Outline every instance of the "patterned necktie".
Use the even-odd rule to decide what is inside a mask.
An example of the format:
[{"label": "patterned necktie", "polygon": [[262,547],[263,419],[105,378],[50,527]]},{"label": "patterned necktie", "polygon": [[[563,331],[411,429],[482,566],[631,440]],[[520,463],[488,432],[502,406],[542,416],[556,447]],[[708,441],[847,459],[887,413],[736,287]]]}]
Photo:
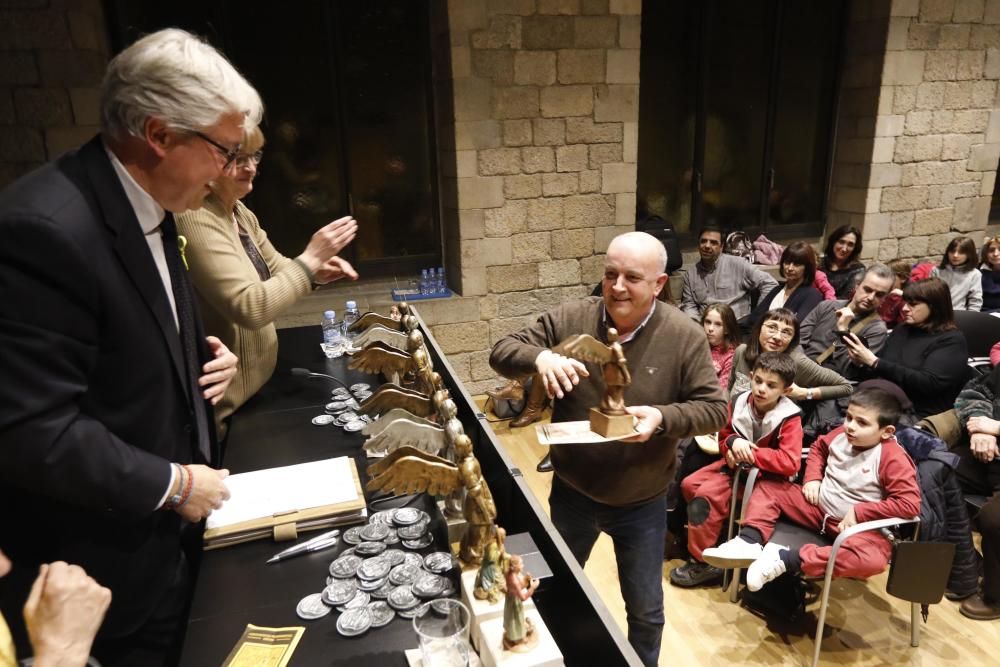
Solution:
[{"label": "patterned necktie", "polygon": [[163,245],[174,297],[189,389],[197,432],[197,440],[198,448],[207,462],[211,462],[211,450],[208,427],[209,422],[206,405],[197,382],[201,374],[199,362],[195,315],[187,272],[178,245],[178,237],[175,223],[172,213],[168,212],[161,224]]}]

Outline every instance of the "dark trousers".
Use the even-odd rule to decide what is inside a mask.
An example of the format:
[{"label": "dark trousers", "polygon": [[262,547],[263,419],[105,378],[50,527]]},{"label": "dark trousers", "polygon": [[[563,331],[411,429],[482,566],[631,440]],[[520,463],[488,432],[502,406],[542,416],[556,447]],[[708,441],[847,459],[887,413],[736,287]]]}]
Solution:
[{"label": "dark trousers", "polygon": [[988,496],[988,500],[973,520],[982,537],[983,567],[983,579],[982,590],[984,601],[993,604],[1000,602],[1000,459],[995,459],[989,463],[982,463],[974,458],[967,442],[952,450],[962,458],[956,472],[960,485],[965,493]]},{"label": "dark trousers", "polygon": [[662,496],[642,505],[630,507],[615,507],[596,502],[572,489],[555,475],[553,479],[550,501],[552,521],[581,566],[585,564],[600,533],[605,532],[612,538],[623,599],[625,603],[628,627],[628,640],[646,666],[657,665],[664,622],[662,576],[662,553],[666,527],[665,521],[666,499]]},{"label": "dark trousers", "polygon": [[173,576],[173,580],[153,614],[136,632],[126,637],[107,639],[97,638],[91,652],[101,663],[103,667],[170,667],[177,664],[179,660],[192,584],[191,569],[183,553]]}]

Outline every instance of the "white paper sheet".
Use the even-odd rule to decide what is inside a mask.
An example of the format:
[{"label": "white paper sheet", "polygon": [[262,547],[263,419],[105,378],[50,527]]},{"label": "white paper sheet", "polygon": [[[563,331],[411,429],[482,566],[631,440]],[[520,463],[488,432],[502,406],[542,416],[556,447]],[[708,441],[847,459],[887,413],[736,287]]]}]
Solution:
[{"label": "white paper sheet", "polygon": [[358,498],[350,457],[339,457],[324,460],[232,475],[225,480],[232,497],[218,510],[213,511],[207,520],[207,529],[219,528],[288,511],[304,510],[320,506],[352,501]]},{"label": "white paper sheet", "polygon": [[609,442],[637,435],[638,431],[623,436],[609,437],[602,436],[590,430],[590,422],[586,420],[581,421],[563,422],[536,425],[536,435],[540,444],[544,445],[563,444],[591,444]]}]

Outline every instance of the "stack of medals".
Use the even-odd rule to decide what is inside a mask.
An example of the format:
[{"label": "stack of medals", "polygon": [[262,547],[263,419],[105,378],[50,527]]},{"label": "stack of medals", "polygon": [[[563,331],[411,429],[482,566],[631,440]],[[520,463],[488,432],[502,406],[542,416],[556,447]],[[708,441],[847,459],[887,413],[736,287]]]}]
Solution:
[{"label": "stack of medals", "polygon": [[333,608],[341,613],[336,625],[338,633],[347,637],[361,635],[369,629],[385,626],[396,616],[409,619],[425,611],[424,602],[455,596],[455,586],[446,574],[458,565],[453,556],[446,552],[436,552],[423,556],[397,547],[413,550],[426,548],[432,544],[433,538],[428,529],[430,518],[426,512],[411,507],[376,512],[365,526],[356,526],[344,531],[342,538],[349,546],[330,565],[326,588],[320,593],[307,596],[300,601],[296,610],[301,619],[312,620],[326,616]]},{"label": "stack of medals", "polygon": [[359,407],[359,403],[371,396],[370,385],[363,383],[357,383],[351,386],[350,390],[340,387],[332,391],[332,401],[325,406],[325,413],[313,418],[312,423],[317,426],[336,425],[348,432],[357,432],[362,430],[366,424],[372,421],[367,415],[359,415],[355,412]]}]

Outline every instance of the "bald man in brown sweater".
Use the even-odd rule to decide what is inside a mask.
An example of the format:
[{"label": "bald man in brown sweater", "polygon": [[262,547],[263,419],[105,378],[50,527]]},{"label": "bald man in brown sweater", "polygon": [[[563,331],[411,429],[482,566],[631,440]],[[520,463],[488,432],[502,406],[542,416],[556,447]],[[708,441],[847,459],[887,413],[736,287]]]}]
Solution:
[{"label": "bald man in brown sweater", "polygon": [[726,404],[716,379],[704,331],[675,307],[655,300],[667,283],[665,249],[656,238],[638,231],[617,236],[608,247],[601,297],[591,297],[564,304],[540,316],[532,326],[499,340],[491,352],[491,366],[506,377],[518,377],[538,373],[554,403],[553,422],[587,420],[589,409],[598,405],[604,393],[601,367],[555,354],[549,349],[570,336],[586,332],[607,344],[607,328],[616,327],[632,380],[625,390],[626,410],[637,418],[638,435],[627,440],[597,444],[552,446],[554,477],[550,501],[552,520],[582,566],[601,532],[607,532],[613,540],[627,615],[629,641],[645,664],[656,665],[664,620],[662,598],[662,550],[666,529],[666,490],[673,477],[678,439],[717,431],[726,422]]}]

